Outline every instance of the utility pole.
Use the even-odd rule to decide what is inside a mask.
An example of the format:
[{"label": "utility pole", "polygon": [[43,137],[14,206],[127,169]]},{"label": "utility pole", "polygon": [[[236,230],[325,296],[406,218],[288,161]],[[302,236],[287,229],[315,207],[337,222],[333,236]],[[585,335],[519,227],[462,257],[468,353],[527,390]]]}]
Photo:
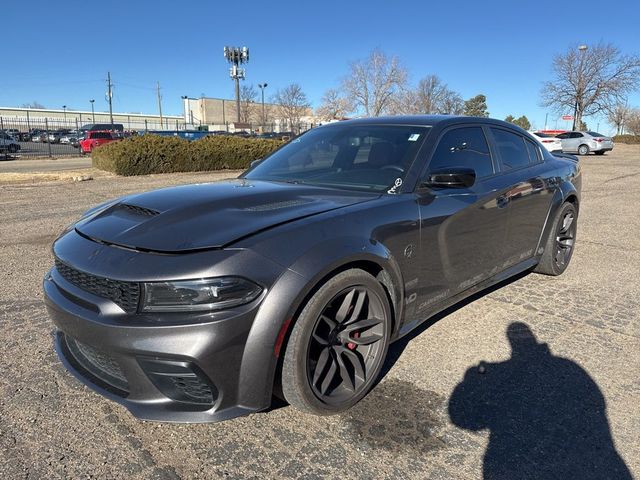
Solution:
[{"label": "utility pole", "polygon": [[231,65],[230,72],[230,76],[235,82],[237,121],[239,124],[241,120],[240,111],[240,96],[239,79],[245,79],[245,69],[239,66],[245,63],[248,63],[249,59],[249,49],[246,47],[224,47],[224,56]]},{"label": "utility pole", "polygon": [[[576,125],[579,130],[581,126],[579,123],[577,126],[578,106],[579,97],[583,92],[583,69],[584,55],[589,46],[585,45],[580,45],[578,48],[580,57],[577,82],[578,84],[578,91],[576,95],[574,111],[572,131],[576,131]],[[582,113],[581,111],[580,120],[582,117]]]},{"label": "utility pole", "polygon": [[109,106],[110,123],[113,128],[113,116],[112,103],[113,91],[112,93],[113,84],[112,84],[110,72],[108,72],[108,76],[107,83],[108,89],[107,94]]},{"label": "utility pole", "polygon": [[160,85],[158,80],[157,85],[157,98],[159,111],[160,123],[162,129],[163,127],[163,122],[162,107],[161,102]]}]

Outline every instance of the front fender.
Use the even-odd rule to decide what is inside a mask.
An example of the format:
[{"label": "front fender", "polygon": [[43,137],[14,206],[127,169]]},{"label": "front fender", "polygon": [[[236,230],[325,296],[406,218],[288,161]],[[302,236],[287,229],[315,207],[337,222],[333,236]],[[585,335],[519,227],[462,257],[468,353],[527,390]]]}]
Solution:
[{"label": "front fender", "polygon": [[[256,316],[247,340],[241,367],[238,396],[240,405],[257,410],[268,408],[271,402],[272,391],[278,360],[277,343],[282,341],[295,320],[294,316],[306,299],[321,282],[325,278],[333,272],[347,265],[362,262],[374,263],[386,272],[393,288],[391,293],[397,319],[401,318],[404,301],[404,290],[400,267],[387,248],[379,242],[353,237],[340,237],[315,245],[298,258],[280,277],[269,290]],[[394,324],[394,334],[399,325],[397,320]]]}]

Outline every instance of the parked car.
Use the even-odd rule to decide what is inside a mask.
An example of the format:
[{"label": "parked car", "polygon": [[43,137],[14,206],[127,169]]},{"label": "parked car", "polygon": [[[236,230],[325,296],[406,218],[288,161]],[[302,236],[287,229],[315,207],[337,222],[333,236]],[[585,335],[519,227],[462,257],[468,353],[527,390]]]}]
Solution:
[{"label": "parked car", "polygon": [[112,132],[106,131],[89,131],[85,134],[85,138],[78,142],[80,147],[80,153],[84,155],[85,154],[90,153],[96,148],[107,143],[121,139],[120,137],[116,137]]},{"label": "parked car", "polygon": [[560,134],[556,137],[562,140],[562,152],[575,153],[582,155],[587,155],[590,151],[598,155],[603,155],[604,153],[613,149],[614,143],[612,139],[599,133],[591,131],[572,131]]},{"label": "parked car", "polygon": [[521,128],[499,120],[446,116],[400,116],[339,122],[312,129],[255,164],[236,180],[171,187],[112,200],[90,209],[53,243],[54,266],[44,277],[45,304],[56,327],[56,349],[66,367],[88,386],[123,405],[141,419],[183,422],[217,421],[269,408],[274,390],[299,410],[320,415],[341,413],[360,401],[375,384],[391,342],[400,338],[440,311],[500,281],[529,270],[554,276],[565,272],[574,250],[582,174],[576,157],[566,154],[553,155]]},{"label": "parked car", "polygon": [[0,151],[2,152],[17,153],[21,148],[20,144],[10,135],[4,131],[0,131]]},{"label": "parked car", "polygon": [[562,151],[562,143],[561,139],[545,133],[541,132],[531,132],[534,136],[538,137],[538,141],[550,152],[558,151]]},{"label": "parked car", "polygon": [[53,131],[55,132],[50,132],[47,136],[47,141],[50,143],[55,144],[60,143],[63,136],[67,135],[67,131]]},{"label": "parked car", "polygon": [[21,132],[17,129],[13,128],[7,128],[9,129],[4,129],[3,131],[14,139],[17,140],[20,133]]}]

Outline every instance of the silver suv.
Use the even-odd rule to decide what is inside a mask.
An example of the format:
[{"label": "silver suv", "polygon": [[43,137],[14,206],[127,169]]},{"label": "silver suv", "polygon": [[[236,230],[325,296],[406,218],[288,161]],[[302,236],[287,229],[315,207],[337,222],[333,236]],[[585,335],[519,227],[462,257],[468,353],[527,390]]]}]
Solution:
[{"label": "silver suv", "polygon": [[590,151],[602,156],[607,151],[611,151],[614,146],[613,140],[599,133],[591,131],[582,132],[580,131],[572,131],[557,135],[557,138],[561,139],[562,145],[562,151],[568,153],[577,153],[580,155],[587,155]]}]

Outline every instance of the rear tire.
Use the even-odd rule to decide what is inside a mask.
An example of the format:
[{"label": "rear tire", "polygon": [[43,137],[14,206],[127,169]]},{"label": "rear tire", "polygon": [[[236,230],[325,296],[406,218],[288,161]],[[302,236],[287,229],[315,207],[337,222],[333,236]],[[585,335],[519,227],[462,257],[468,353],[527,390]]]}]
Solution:
[{"label": "rear tire", "polygon": [[581,155],[587,155],[589,152],[590,151],[588,146],[583,144],[584,145],[580,145],[578,149],[578,154]]},{"label": "rear tire", "polygon": [[331,415],[345,411],[362,399],[375,384],[387,354],[391,329],[391,309],[384,288],[373,276],[359,269],[351,269],[338,274],[321,286],[305,305],[294,325],[284,354],[281,377],[282,393],[287,402],[301,411],[317,415]]},{"label": "rear tire", "polygon": [[571,259],[574,250],[577,228],[578,213],[576,208],[572,203],[566,202],[562,206],[558,211],[555,216],[552,228],[544,246],[544,252],[539,263],[534,270],[537,273],[553,276],[561,275],[567,268]]}]

